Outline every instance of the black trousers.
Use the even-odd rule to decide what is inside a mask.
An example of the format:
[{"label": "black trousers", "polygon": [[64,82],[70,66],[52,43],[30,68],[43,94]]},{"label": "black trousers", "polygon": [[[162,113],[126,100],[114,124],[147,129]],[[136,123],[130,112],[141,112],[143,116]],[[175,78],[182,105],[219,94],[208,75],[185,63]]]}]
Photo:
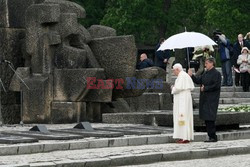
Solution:
[{"label": "black trousers", "polygon": [[[235,84],[236,86],[240,86],[240,79],[241,75],[242,74],[235,72]],[[242,85],[242,84],[241,83],[241,85]]]},{"label": "black trousers", "polygon": [[216,129],[215,121],[205,121],[205,122],[207,133],[209,137],[209,139],[213,139],[217,140]]},{"label": "black trousers", "polygon": [[244,92],[249,91],[249,73],[247,72],[243,72],[245,73],[241,73],[241,78],[242,84],[241,84],[243,88],[243,90]]}]

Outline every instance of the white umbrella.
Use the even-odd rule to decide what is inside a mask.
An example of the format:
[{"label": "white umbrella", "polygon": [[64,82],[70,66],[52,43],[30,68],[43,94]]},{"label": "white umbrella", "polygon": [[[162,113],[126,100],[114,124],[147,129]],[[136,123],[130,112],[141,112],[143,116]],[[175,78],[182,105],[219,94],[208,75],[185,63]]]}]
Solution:
[{"label": "white umbrella", "polygon": [[[184,48],[201,46],[210,45],[217,45],[212,39],[205,35],[201,33],[193,32],[184,32],[172,36],[170,37],[162,43],[158,50],[165,50],[170,49],[168,50],[176,49],[180,49]],[[189,55],[187,57],[188,67],[190,67],[189,56]],[[187,54],[189,54],[189,53],[187,49]]]},{"label": "white umbrella", "polygon": [[184,48],[201,46],[210,45],[217,45],[212,39],[205,35],[201,33],[193,32],[184,32],[182,33],[181,33],[174,35],[170,37],[166,40],[164,42],[159,48],[158,50],[162,50],[171,49],[169,50],[176,49],[180,49]]}]

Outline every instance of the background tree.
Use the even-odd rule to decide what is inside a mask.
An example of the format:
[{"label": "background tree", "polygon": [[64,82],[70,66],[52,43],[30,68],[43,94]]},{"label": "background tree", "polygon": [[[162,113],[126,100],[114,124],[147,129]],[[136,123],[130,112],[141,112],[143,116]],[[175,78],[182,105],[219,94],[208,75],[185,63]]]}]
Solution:
[{"label": "background tree", "polygon": [[85,8],[87,15],[86,19],[81,20],[81,23],[86,27],[95,24],[100,24],[109,26],[115,28],[117,31],[118,35],[130,34],[134,35],[137,43],[149,45],[155,45],[160,37],[168,38],[171,35],[184,31],[184,27],[187,27],[187,31],[196,31],[201,32],[212,37],[212,34],[215,29],[219,29],[224,32],[227,37],[232,41],[236,41],[237,34],[241,33],[245,34],[250,31],[249,29],[250,23],[250,3],[246,0],[188,0],[159,0],[155,1],[149,0],[91,0],[70,0],[80,4]]},{"label": "background tree", "polygon": [[166,14],[166,8],[168,7],[170,0],[159,0],[155,1],[147,0],[108,0],[106,5],[106,13],[100,24],[110,26],[116,29],[119,35],[128,34],[133,34],[135,37],[137,43],[152,44],[159,40],[159,36],[164,35],[165,31],[167,15]]},{"label": "background tree", "polygon": [[236,41],[237,37],[238,34],[241,33],[245,34],[250,31],[250,16],[249,18],[250,12],[250,5],[249,1],[235,0],[204,0],[205,4],[206,16],[205,14],[206,26],[207,26],[211,29],[212,28],[217,28],[221,30],[231,41]]},{"label": "background tree", "polygon": [[86,11],[86,18],[84,19],[80,19],[80,23],[86,27],[87,28],[91,26],[92,25],[96,24],[100,24],[101,21],[105,14],[105,9],[107,0],[69,0],[72,1],[79,4],[79,5],[83,6]]}]

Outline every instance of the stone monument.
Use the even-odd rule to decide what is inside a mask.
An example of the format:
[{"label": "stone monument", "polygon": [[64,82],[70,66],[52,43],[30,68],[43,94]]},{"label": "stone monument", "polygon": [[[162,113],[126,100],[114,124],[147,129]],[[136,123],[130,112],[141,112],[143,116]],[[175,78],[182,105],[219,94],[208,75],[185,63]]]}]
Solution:
[{"label": "stone monument", "polygon": [[[6,123],[16,123],[20,117],[18,116],[21,110],[21,120],[25,123],[67,123],[83,121],[101,121],[101,116],[104,104],[110,104],[114,100],[123,98],[134,97],[142,95],[145,89],[124,89],[128,83],[126,81],[125,77],[132,77],[148,79],[154,78],[163,73],[159,68],[154,67],[141,70],[136,70],[136,57],[137,51],[133,35],[119,36],[116,35],[116,30],[109,27],[98,25],[93,25],[87,29],[78,22],[79,18],[84,19],[86,15],[84,8],[70,1],[64,0],[0,0],[0,53],[4,59],[11,61],[16,69],[16,75],[5,65],[1,65],[1,77],[5,85],[10,91],[3,96],[3,113]],[[89,77],[96,78],[105,84],[111,80],[121,79],[125,82],[120,83],[123,89],[88,89],[87,81]],[[24,80],[28,87],[25,86],[19,79],[17,74]],[[119,83],[114,83],[116,87]]]}]

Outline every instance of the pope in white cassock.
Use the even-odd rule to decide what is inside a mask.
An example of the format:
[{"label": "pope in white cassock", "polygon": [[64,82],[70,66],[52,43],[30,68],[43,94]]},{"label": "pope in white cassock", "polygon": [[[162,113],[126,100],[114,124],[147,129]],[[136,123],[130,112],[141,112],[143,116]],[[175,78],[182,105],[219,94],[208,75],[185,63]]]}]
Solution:
[{"label": "pope in white cassock", "polygon": [[191,92],[194,88],[194,84],[190,76],[185,72],[184,72],[181,64],[178,63],[173,66],[173,72],[177,77],[176,81],[175,79],[175,84],[171,87],[172,89],[172,93],[174,97],[173,114],[174,127],[174,131],[173,138],[178,139],[177,143],[189,143],[189,141],[194,139],[193,116],[193,105],[192,101]]}]

